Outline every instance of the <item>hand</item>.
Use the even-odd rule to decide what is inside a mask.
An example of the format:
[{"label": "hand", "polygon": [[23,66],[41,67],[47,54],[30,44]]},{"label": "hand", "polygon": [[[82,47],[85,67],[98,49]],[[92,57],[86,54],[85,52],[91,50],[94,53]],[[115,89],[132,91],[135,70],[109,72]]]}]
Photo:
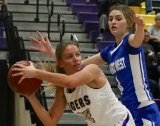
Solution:
[{"label": "hand", "polygon": [[37,31],[38,36],[39,36],[38,40],[32,37],[29,38],[29,39],[31,43],[32,44],[36,47],[32,47],[31,49],[37,51],[38,51],[44,54],[48,54],[49,56],[54,58],[55,56],[55,50],[52,46],[51,43],[48,38],[48,37],[47,33],[43,39],[43,37],[41,33]]},{"label": "hand", "polygon": [[138,27],[140,26],[141,27],[145,27],[145,23],[143,17],[137,14],[136,13],[134,20]]},{"label": "hand", "polygon": [[12,75],[13,76],[21,76],[21,77],[18,83],[20,84],[25,78],[34,78],[35,76],[34,77],[36,69],[31,61],[29,61],[30,63],[30,65],[28,66],[18,63],[17,63],[13,66],[12,71],[16,71],[17,72]]}]

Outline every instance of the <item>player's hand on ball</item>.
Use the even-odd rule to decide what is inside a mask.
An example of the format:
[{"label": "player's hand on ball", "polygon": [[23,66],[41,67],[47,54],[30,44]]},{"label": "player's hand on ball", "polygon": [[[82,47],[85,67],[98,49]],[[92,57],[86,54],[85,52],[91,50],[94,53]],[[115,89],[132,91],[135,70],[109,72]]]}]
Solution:
[{"label": "player's hand on ball", "polygon": [[[40,88],[42,81],[42,80],[35,78],[30,78],[33,77],[33,71],[35,68],[33,65],[33,63],[25,60],[24,61],[20,61],[16,63],[9,69],[7,77],[8,83],[11,89],[15,92],[19,94],[21,94],[27,97],[33,94]],[[26,67],[27,66],[29,67]],[[25,78],[27,79],[24,79]]]},{"label": "player's hand on ball", "polygon": [[28,62],[31,63],[27,66],[19,63],[14,64],[14,68],[13,66],[12,71],[13,71],[17,72],[11,76],[21,76],[21,77],[18,83],[20,83],[26,78],[34,78],[34,74],[36,69],[31,61]]}]

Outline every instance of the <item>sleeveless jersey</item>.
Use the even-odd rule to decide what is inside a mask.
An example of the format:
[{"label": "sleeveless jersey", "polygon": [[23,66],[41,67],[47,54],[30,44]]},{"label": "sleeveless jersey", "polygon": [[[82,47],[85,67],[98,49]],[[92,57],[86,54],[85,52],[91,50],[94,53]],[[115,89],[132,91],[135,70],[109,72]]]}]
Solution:
[{"label": "sleeveless jersey", "polygon": [[111,73],[115,76],[118,83],[118,86],[121,92],[121,99],[120,99],[125,106],[130,110],[133,111],[137,109],[137,108],[141,108],[151,104],[154,103],[152,99],[153,99],[152,95],[150,92],[149,85],[147,77],[146,67],[143,48],[142,46],[138,48],[131,47],[128,42],[128,37],[129,39],[130,34],[129,34],[125,36],[121,43],[117,46],[114,44],[107,47],[100,52],[102,59],[108,63]]},{"label": "sleeveless jersey", "polygon": [[67,93],[67,89],[65,87],[64,92],[65,96],[67,100],[69,106],[74,113],[78,115],[84,116],[86,121],[87,122],[89,126],[113,126],[119,122],[119,121],[124,119],[124,118],[128,113],[128,109],[123,105],[118,100],[112,90],[108,82],[107,80],[107,82],[102,88],[98,89],[93,89],[86,85],[84,85],[77,87],[76,88],[72,93]]}]

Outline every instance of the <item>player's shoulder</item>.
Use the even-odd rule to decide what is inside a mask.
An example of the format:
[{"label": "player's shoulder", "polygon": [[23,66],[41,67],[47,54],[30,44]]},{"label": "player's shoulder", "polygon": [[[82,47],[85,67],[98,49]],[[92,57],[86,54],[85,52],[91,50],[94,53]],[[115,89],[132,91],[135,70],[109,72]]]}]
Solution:
[{"label": "player's shoulder", "polygon": [[98,75],[101,71],[101,69],[95,64],[88,64],[90,65],[86,65],[84,68],[84,71],[87,71],[96,75]]},{"label": "player's shoulder", "polygon": [[95,64],[89,64],[84,67],[86,69],[99,69],[99,67]]}]

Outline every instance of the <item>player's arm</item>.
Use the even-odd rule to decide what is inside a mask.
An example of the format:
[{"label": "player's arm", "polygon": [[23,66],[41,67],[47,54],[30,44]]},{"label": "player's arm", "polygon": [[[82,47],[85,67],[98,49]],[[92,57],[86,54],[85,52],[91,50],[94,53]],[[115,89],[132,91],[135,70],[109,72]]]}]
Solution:
[{"label": "player's arm", "polygon": [[132,47],[137,48],[141,46],[143,42],[144,38],[144,30],[145,24],[142,16],[138,15],[135,15],[135,17],[136,29],[135,34],[131,35],[129,39],[129,43]]},{"label": "player's arm", "polygon": [[39,101],[36,97],[35,95],[27,96],[27,98],[31,104],[38,117],[44,125],[45,126],[56,126],[56,125],[61,117],[65,109],[67,104],[66,100],[64,96],[64,89],[59,87],[57,87],[56,92],[56,93],[53,105],[52,106],[48,112],[42,105],[41,105]]},{"label": "player's arm", "polygon": [[[81,85],[88,84],[93,81],[95,81],[98,77],[98,79],[102,78],[102,72],[100,68],[96,65],[95,64],[91,64],[89,65],[88,65],[82,69],[82,70],[71,75],[61,74],[57,73],[53,73],[45,71],[39,70],[37,69],[35,73],[34,77],[37,78],[48,81],[52,83],[56,86],[59,86],[69,88],[74,88]],[[98,87],[97,88],[100,86],[98,85],[97,85]]]},{"label": "player's arm", "polygon": [[74,88],[83,84],[87,84],[92,81],[100,77],[102,74],[101,70],[97,65],[93,64],[88,65],[85,67],[80,71],[75,73],[76,74],[69,75],[57,73],[47,72],[49,71],[40,70],[35,68],[32,62],[30,62],[30,66],[25,66],[21,64],[16,64],[17,67],[15,67],[11,70],[18,71],[12,76],[21,76],[19,83],[20,83],[26,78],[36,78],[41,80],[45,80],[52,83],[56,86],[64,87],[69,88]]},{"label": "player's arm", "polygon": [[90,82],[95,80],[100,77],[102,77],[102,72],[100,68],[96,65],[94,64],[86,65],[83,69],[78,72],[74,73],[75,74],[69,75],[63,74],[50,72],[38,69],[37,70],[31,61],[29,66],[26,66],[22,64],[15,64],[15,66],[12,70],[17,72],[11,76],[21,76],[19,82],[18,81],[19,85],[25,78],[36,78],[38,79],[47,81],[52,83],[56,86],[64,87],[69,88],[74,88],[81,85],[85,84],[89,84]]},{"label": "player's arm", "polygon": [[92,56],[91,56],[87,58],[82,61],[84,65],[93,64],[95,64],[100,67],[103,65],[107,64],[106,63],[101,57],[100,53],[97,54]]}]

